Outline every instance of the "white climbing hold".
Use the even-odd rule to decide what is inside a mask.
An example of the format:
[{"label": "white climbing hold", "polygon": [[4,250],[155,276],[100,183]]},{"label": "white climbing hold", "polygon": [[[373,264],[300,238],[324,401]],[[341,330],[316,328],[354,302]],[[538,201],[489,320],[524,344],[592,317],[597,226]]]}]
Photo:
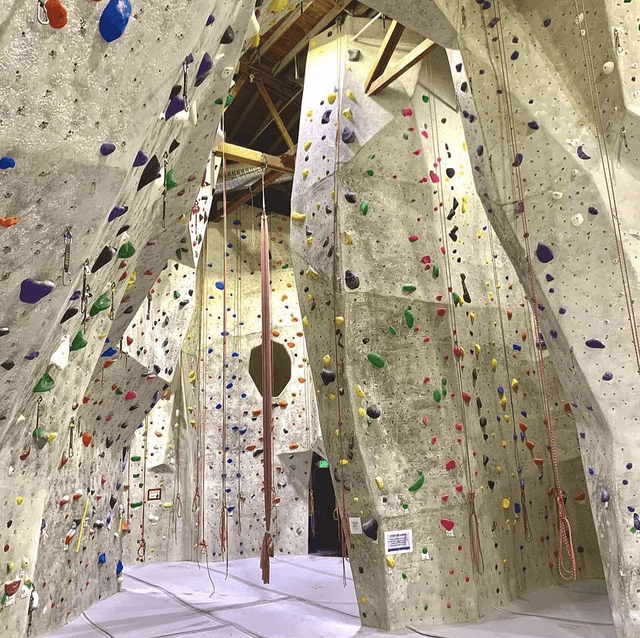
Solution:
[{"label": "white climbing hold", "polygon": [[613,61],[608,61],[604,63],[603,68],[603,72],[607,75],[611,74],[613,71],[615,66]]},{"label": "white climbing hold", "polygon": [[559,200],[562,198],[563,194],[562,192],[557,191],[553,191],[551,195],[554,200]]},{"label": "white climbing hold", "polygon": [[64,369],[68,366],[70,347],[70,337],[68,334],[63,336],[58,346],[50,358],[50,365],[54,365],[60,370]]},{"label": "white climbing hold", "polygon": [[572,216],[571,221],[572,226],[577,227],[581,225],[584,221],[584,218],[582,214],[579,213]]}]

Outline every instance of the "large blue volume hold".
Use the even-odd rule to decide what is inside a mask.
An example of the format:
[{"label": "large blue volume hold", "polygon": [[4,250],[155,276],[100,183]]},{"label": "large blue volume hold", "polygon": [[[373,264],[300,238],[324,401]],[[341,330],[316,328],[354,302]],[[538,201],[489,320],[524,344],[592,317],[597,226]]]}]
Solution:
[{"label": "large blue volume hold", "polygon": [[110,0],[102,14],[99,23],[99,29],[102,36],[107,42],[112,42],[122,35],[127,25],[131,15],[132,9],[130,0]]}]

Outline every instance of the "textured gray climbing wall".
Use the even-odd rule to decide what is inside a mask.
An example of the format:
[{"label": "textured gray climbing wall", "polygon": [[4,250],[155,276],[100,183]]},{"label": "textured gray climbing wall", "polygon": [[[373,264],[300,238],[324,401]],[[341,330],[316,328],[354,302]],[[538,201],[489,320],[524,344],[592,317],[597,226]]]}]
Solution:
[{"label": "textured gray climbing wall", "polygon": [[[259,555],[264,533],[262,398],[254,379],[252,360],[260,354],[261,332],[260,297],[260,211],[247,205],[229,217],[225,248],[222,223],[209,225],[202,313],[190,330],[191,337],[200,334],[201,363],[193,360],[187,378],[192,369],[201,380],[192,386],[206,388],[205,396],[191,402],[196,428],[201,428],[204,414],[207,424],[206,433],[200,430],[202,468],[199,473],[201,506],[198,542],[205,541],[215,560],[222,559],[218,524],[223,515],[228,531],[228,557]],[[280,354],[274,367],[277,395],[274,399],[274,484],[276,488],[273,529],[276,553],[306,553],[308,542],[308,491],[310,462],[318,431],[313,385],[307,374],[306,348],[289,249],[289,218],[271,214],[269,220],[271,261],[272,339]],[[227,253],[227,284],[225,290],[223,252]],[[226,307],[226,327],[223,322]],[[223,426],[226,440],[223,444]]]},{"label": "textured gray climbing wall", "polygon": [[[396,3],[374,0],[371,4],[409,25],[412,13],[445,15],[458,33],[459,52],[450,51],[451,68],[464,122],[477,187],[490,220],[524,283],[537,300],[540,327],[576,415],[582,453],[616,628],[619,636],[636,636],[640,626],[640,610],[637,598],[640,581],[635,567],[638,557],[638,463],[634,433],[640,407],[638,321],[633,304],[640,289],[640,232],[635,204],[640,190],[638,183],[638,29],[640,10],[637,3],[621,0],[605,3],[581,0],[567,3],[486,1],[452,4],[445,2]],[[428,24],[424,22],[421,34],[429,38]]]},{"label": "textured gray climbing wall", "polygon": [[[209,208],[199,188],[210,186],[210,174],[205,171],[239,54],[258,33],[253,1],[213,2],[179,0],[167,6],[143,0],[127,0],[66,4],[50,0],[36,18],[37,3],[5,2],[0,9],[0,42],[4,54],[0,63],[0,177],[4,197],[0,212],[0,240],[2,244],[0,414],[3,521],[0,532],[6,565],[0,632],[4,637],[23,636],[30,623],[35,634],[52,629],[116,590],[123,534],[131,523],[125,518],[128,490],[130,473],[137,474],[144,463],[131,461],[130,440],[141,423],[148,439],[162,433],[169,460],[174,457],[167,413],[175,397],[170,383],[180,355],[179,341],[193,311],[193,273]],[[143,455],[135,441],[136,457],[162,451],[147,444]],[[151,292],[150,319],[140,309]],[[159,401],[162,412],[144,418]],[[153,502],[145,514],[160,516]],[[275,18],[266,11],[261,23]]]},{"label": "textured gray climbing wall", "polygon": [[[330,29],[311,42],[308,56],[292,207],[291,241],[301,306],[324,438],[344,525],[350,532],[350,557],[363,623],[389,628],[414,623],[433,624],[471,619],[531,588],[559,582],[553,476],[530,305],[509,261],[492,232],[475,188],[445,51],[437,51],[374,98],[364,95],[364,82],[384,34],[379,23],[365,34],[367,44],[352,39],[365,22],[347,20],[342,31]],[[579,578],[603,575],[580,459],[575,418],[549,362],[545,369],[551,392],[551,412],[556,425],[555,452],[564,484],[566,505],[572,522]],[[411,35],[401,41],[391,65],[421,40]]]}]

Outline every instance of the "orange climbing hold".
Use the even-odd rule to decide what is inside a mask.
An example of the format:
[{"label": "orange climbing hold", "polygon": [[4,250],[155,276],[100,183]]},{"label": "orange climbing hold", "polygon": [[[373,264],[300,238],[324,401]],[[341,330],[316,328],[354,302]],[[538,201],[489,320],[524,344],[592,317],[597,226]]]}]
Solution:
[{"label": "orange climbing hold", "polygon": [[49,21],[51,27],[57,29],[63,28],[67,23],[67,10],[64,8],[59,0],[47,0],[45,7]]},{"label": "orange climbing hold", "polygon": [[7,228],[17,224],[19,220],[18,219],[17,217],[0,217],[0,226]]},{"label": "orange climbing hold", "polygon": [[88,432],[84,432],[82,436],[82,441],[85,447],[88,447],[92,440],[92,434]]}]

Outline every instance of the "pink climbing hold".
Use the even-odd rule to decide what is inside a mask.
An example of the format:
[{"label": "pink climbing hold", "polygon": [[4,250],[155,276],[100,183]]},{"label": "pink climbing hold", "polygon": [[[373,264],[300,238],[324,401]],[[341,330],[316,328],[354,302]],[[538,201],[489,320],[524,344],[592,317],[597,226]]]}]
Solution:
[{"label": "pink climbing hold", "polygon": [[418,149],[414,151],[413,154],[417,156],[421,155],[422,151],[422,149]]},{"label": "pink climbing hold", "polygon": [[135,391],[131,390],[127,392],[125,396],[125,400],[131,400],[135,399],[137,395],[136,395]]},{"label": "pink climbing hold", "polygon": [[431,438],[431,445],[435,445],[437,441],[437,436],[436,438],[435,436]]},{"label": "pink climbing hold", "polygon": [[429,255],[425,255],[421,258],[421,262],[424,264],[429,264],[431,263],[431,259]]},{"label": "pink climbing hold", "polygon": [[402,113],[404,117],[409,117],[413,115],[413,110],[410,108],[407,108],[403,109]]},{"label": "pink climbing hold", "polygon": [[460,484],[459,484],[455,486],[456,491],[460,493],[463,491],[463,486]]},{"label": "pink climbing hold", "polygon": [[432,171],[430,171],[429,176],[431,180],[433,183],[437,183],[440,181],[438,175]]},{"label": "pink climbing hold", "polygon": [[421,135],[425,137],[427,140],[429,137],[427,131],[423,131],[425,130],[421,131]]},{"label": "pink climbing hold", "polygon": [[471,399],[471,398],[470,394],[465,391],[462,391],[462,397],[465,402],[465,403],[469,403]]},{"label": "pink climbing hold", "polygon": [[415,242],[420,239],[419,235],[413,235],[409,236],[409,241],[413,243],[414,242]]},{"label": "pink climbing hold", "polygon": [[440,249],[443,255],[445,254],[445,247],[443,246],[441,246]]},{"label": "pink climbing hold", "polygon": [[449,519],[441,519],[440,523],[447,531],[451,531],[454,527],[455,523]]},{"label": "pink climbing hold", "polygon": [[429,181],[427,177],[424,177],[420,179],[419,183],[423,184],[428,182]]},{"label": "pink climbing hold", "polygon": [[428,424],[428,418],[426,415],[422,417],[422,421],[423,425],[427,426]]},{"label": "pink climbing hold", "polygon": [[463,424],[461,423],[456,423],[455,425],[455,429],[459,431],[462,431],[463,427]]},{"label": "pink climbing hold", "polygon": [[440,308],[438,308],[437,312],[438,316],[442,317],[445,315],[446,309],[442,307]]},{"label": "pink climbing hold", "polygon": [[453,352],[456,357],[460,357],[463,355],[463,351],[461,347],[457,345],[455,345],[453,349]]},{"label": "pink climbing hold", "polygon": [[450,459],[446,464],[445,466],[448,471],[450,471],[456,468],[456,462],[452,459]]}]

